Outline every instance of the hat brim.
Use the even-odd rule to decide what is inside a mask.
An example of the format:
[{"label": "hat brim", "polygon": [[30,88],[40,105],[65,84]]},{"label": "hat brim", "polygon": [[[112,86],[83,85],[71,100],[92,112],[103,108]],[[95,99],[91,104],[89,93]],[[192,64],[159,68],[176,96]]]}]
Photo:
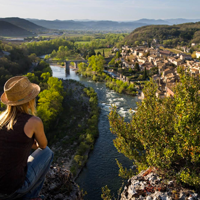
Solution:
[{"label": "hat brim", "polygon": [[33,89],[30,95],[27,96],[22,99],[21,99],[17,101],[9,101],[6,96],[5,91],[1,96],[1,102],[4,104],[14,106],[21,105],[26,103],[32,100],[33,99],[39,94],[40,90],[40,86],[36,84],[32,83],[31,84]]}]

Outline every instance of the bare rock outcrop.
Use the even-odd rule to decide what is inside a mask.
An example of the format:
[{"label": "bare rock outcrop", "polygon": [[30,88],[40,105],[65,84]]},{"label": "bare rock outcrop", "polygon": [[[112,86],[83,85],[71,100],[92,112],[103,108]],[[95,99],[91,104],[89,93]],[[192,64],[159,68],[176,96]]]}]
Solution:
[{"label": "bare rock outcrop", "polygon": [[145,171],[143,171],[139,174],[129,179],[127,184],[124,188],[124,190],[121,195],[121,199],[120,200],[151,200],[174,200],[172,199],[179,200],[200,200],[200,195],[194,191],[192,190],[181,187],[176,184],[175,181],[163,180],[159,176],[155,168],[150,168]]},{"label": "bare rock outcrop", "polygon": [[82,193],[80,190],[79,186],[73,181],[73,177],[70,171],[59,168],[61,167],[55,166],[57,167],[51,167],[48,173],[47,173],[45,182],[41,192],[41,194],[44,194],[46,200],[83,200]]}]

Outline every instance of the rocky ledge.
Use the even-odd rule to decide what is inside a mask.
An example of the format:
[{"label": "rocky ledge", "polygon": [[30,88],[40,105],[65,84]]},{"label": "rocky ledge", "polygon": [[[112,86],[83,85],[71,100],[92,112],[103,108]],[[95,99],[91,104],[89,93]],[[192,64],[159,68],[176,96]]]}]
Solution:
[{"label": "rocky ledge", "polygon": [[79,186],[73,181],[73,177],[70,171],[59,168],[61,167],[55,166],[56,167],[51,166],[51,167],[48,173],[47,173],[43,188],[42,189],[41,194],[45,195],[45,199],[52,200],[83,200],[82,193],[80,190]]},{"label": "rocky ledge", "polygon": [[196,200],[194,199],[200,200],[200,195],[196,193],[192,190],[184,188],[181,187],[176,184],[175,181],[163,180],[159,177],[157,172],[155,168],[150,168],[145,171],[143,171],[139,174],[129,179],[127,184],[124,188],[124,190],[121,195],[121,199],[119,200],[134,200],[138,199],[143,200],[174,200],[172,199],[179,200],[177,199],[184,200]]}]

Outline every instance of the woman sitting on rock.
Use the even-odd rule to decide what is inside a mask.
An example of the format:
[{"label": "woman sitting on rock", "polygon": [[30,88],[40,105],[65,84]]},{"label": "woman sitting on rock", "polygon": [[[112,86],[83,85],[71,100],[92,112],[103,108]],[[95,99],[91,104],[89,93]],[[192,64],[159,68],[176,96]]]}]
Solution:
[{"label": "woman sitting on rock", "polygon": [[[30,82],[27,77],[17,76],[9,79],[4,86],[4,92],[1,97],[1,102],[7,105],[7,110],[0,115],[0,200],[26,199],[39,200],[44,199],[44,196],[39,196],[40,191],[44,182],[45,176],[53,159],[53,153],[47,146],[47,140],[44,132],[44,128],[41,119],[35,116],[36,111],[35,104],[35,99],[40,91],[40,87],[36,84]],[[31,155],[31,149],[36,149]]]}]

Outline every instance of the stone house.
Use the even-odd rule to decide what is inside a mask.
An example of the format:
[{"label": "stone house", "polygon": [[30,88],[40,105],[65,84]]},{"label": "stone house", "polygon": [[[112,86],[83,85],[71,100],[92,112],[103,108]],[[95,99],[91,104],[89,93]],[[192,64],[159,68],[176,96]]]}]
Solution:
[{"label": "stone house", "polygon": [[158,58],[158,56],[156,55],[152,55],[148,56],[148,61],[151,62],[152,62]]},{"label": "stone house", "polygon": [[182,61],[179,57],[179,59],[175,59],[172,63],[177,66],[181,65],[183,63],[183,59]]},{"label": "stone house", "polygon": [[141,65],[141,70],[144,70],[146,66],[146,70],[149,70],[155,66],[151,63],[147,62],[142,64]]},{"label": "stone house", "polygon": [[144,58],[139,58],[137,59],[139,63],[144,63],[148,60],[147,59],[143,57]]},{"label": "stone house", "polygon": [[173,63],[175,59],[174,57],[169,57],[167,58],[170,63]]},{"label": "stone house", "polygon": [[191,43],[192,48],[194,46],[196,46],[196,43]]},{"label": "stone house", "polygon": [[149,51],[150,55],[154,55],[159,56],[159,50],[151,49]]},{"label": "stone house", "polygon": [[160,76],[163,72],[167,67],[168,66],[164,63],[160,63],[157,67],[158,67],[158,72]]},{"label": "stone house", "polygon": [[158,58],[157,59],[153,61],[153,63],[156,67],[157,66],[162,63],[164,63],[164,59]]},{"label": "stone house", "polygon": [[160,53],[160,57],[168,57],[173,55],[174,54],[170,51],[166,50],[160,50],[159,53]]},{"label": "stone house", "polygon": [[144,52],[144,49],[138,49],[140,48],[136,49],[135,49],[133,54],[136,56],[140,54],[141,56]]},{"label": "stone house", "polygon": [[200,52],[198,50],[196,53],[196,58],[200,58]]},{"label": "stone house", "polygon": [[195,76],[200,74],[200,69],[199,69],[192,67],[191,69],[190,67],[190,72],[192,76]]},{"label": "stone house", "polygon": [[191,55],[185,54],[177,54],[177,56],[179,56],[181,60],[191,60],[192,59]]},{"label": "stone house", "polygon": [[174,57],[169,57],[168,60],[169,62],[177,66],[181,65],[183,62],[184,61],[179,58],[178,59]]},{"label": "stone house", "polygon": [[166,75],[173,73],[171,74],[176,74],[175,71],[176,70],[172,67],[167,67],[167,68],[163,70],[162,77],[165,81],[165,76],[168,76]]},{"label": "stone house", "polygon": [[188,67],[190,68],[194,66],[195,62],[193,61],[191,61],[187,60],[186,62]]}]

